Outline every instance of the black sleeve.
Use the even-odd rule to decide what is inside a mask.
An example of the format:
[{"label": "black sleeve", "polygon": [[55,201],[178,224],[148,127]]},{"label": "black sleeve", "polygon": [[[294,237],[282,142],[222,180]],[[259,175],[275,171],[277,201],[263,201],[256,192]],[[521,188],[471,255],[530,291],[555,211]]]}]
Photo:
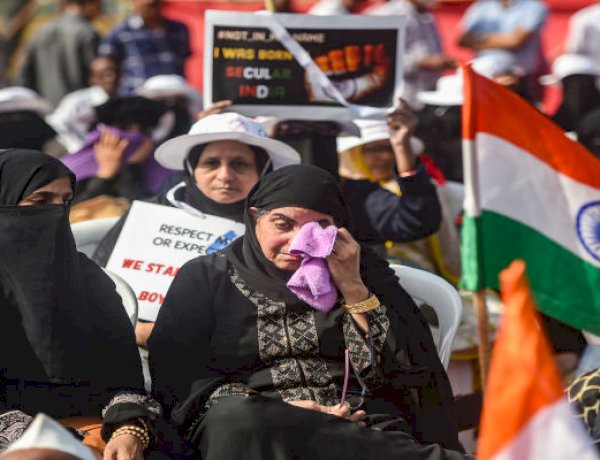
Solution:
[{"label": "black sleeve", "polygon": [[383,240],[400,241],[411,241],[427,237],[438,230],[441,222],[441,206],[435,188],[423,166],[419,166],[417,172],[413,177],[397,178],[402,194],[398,196],[379,186],[374,187],[364,201],[365,211],[371,225]]},{"label": "black sleeve", "polygon": [[170,287],[158,315],[155,326],[148,342],[151,375],[153,384],[152,394],[162,404],[165,417],[173,419],[177,425],[188,423],[188,416],[195,413],[204,403],[217,383],[225,378],[210,370],[211,336],[213,317],[214,290],[226,275],[225,271],[213,270],[214,256],[205,256],[193,260],[183,265]]},{"label": "black sleeve", "polygon": [[103,238],[96,249],[92,257],[93,261],[102,267],[106,267],[107,263],[110,258],[127,218],[129,211],[127,211],[115,224]]}]

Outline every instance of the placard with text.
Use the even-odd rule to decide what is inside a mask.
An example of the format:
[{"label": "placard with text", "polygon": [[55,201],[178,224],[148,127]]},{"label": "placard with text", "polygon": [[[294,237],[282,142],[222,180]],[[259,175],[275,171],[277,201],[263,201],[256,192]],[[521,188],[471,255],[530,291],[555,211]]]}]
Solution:
[{"label": "placard with text", "polygon": [[196,216],[181,209],[150,203],[134,201],[106,268],[119,275],[130,284],[137,297],[139,309],[138,319],[154,322],[171,283],[183,264],[196,257],[215,252],[229,245],[234,239],[243,234],[245,228],[243,224],[227,219],[210,215]]},{"label": "placard with text", "polygon": [[271,20],[275,20],[284,26],[290,34],[309,54],[312,59],[347,101],[352,104],[382,108],[391,107],[401,92],[402,78],[402,55],[404,48],[404,16],[319,16],[295,14],[275,14],[270,17],[254,13],[232,12],[208,10],[205,15],[205,102],[205,108],[217,100],[231,99],[234,103],[234,110],[249,116],[262,115],[300,119],[353,118],[353,113],[335,101],[317,78],[308,74],[268,27]]}]

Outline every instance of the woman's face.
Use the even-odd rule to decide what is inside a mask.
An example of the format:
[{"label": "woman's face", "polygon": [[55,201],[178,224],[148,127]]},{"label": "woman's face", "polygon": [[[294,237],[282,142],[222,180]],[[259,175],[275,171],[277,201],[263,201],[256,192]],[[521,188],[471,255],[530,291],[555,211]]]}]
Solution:
[{"label": "woman's face", "polygon": [[230,204],[245,199],[249,192],[259,179],[254,152],[246,145],[236,141],[217,141],[207,145],[200,156],[194,171],[194,176],[196,183],[204,195],[216,202],[223,204]]},{"label": "woman's face", "polygon": [[395,165],[395,158],[393,150],[390,143],[386,139],[381,141],[372,142],[362,146],[363,160],[366,166],[371,173],[373,180],[380,181],[386,181],[392,178]]},{"label": "woman's face", "polygon": [[297,207],[283,207],[260,213],[256,207],[249,210],[256,216],[255,233],[264,256],[278,268],[291,271],[298,269],[302,260],[301,257],[289,254],[290,244],[302,226],[309,222],[317,222],[324,228],[335,223],[331,216],[309,209]]},{"label": "woman's face", "polygon": [[56,204],[66,205],[73,199],[73,191],[70,177],[65,176],[60,178],[59,178],[36,190],[17,203],[20,206],[30,206]]}]

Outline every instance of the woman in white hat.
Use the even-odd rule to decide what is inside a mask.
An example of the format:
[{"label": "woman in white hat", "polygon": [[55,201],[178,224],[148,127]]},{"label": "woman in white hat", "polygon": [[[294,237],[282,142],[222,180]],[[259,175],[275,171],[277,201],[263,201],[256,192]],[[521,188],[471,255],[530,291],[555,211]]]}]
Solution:
[{"label": "woman in white hat", "polygon": [[[188,134],[176,137],[164,143],[156,150],[155,159],[166,168],[184,172],[184,180],[167,191],[149,200],[155,203],[179,208],[196,215],[210,214],[239,222],[243,222],[244,202],[250,190],[266,172],[288,165],[300,163],[300,156],[294,149],[279,141],[269,138],[260,124],[244,116],[231,112],[206,116],[194,124]],[[104,267],[109,259],[127,217],[126,214],[106,236],[99,246],[93,259]],[[135,329],[139,345],[144,345],[154,323],[142,323]]]},{"label": "woman in white hat", "polygon": [[381,255],[385,254],[384,242],[389,241],[413,241],[430,235],[438,230],[441,218],[440,203],[430,177],[413,152],[418,142],[410,138],[417,124],[415,116],[403,100],[399,109],[388,115],[386,121],[370,120],[356,120],[362,132],[360,137],[342,138],[338,139],[338,150],[340,154],[340,174],[343,178],[343,193],[350,208],[355,229],[355,236],[359,242],[369,244]]}]

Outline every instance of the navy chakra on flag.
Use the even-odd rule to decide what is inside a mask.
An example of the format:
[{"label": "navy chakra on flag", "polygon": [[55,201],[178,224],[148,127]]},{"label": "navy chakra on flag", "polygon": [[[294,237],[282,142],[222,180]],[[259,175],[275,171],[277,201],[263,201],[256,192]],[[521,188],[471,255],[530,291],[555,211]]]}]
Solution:
[{"label": "navy chakra on flag", "polygon": [[595,259],[600,261],[600,201],[594,201],[588,203],[581,207],[578,213],[576,221],[576,228],[579,239],[588,253]]}]

